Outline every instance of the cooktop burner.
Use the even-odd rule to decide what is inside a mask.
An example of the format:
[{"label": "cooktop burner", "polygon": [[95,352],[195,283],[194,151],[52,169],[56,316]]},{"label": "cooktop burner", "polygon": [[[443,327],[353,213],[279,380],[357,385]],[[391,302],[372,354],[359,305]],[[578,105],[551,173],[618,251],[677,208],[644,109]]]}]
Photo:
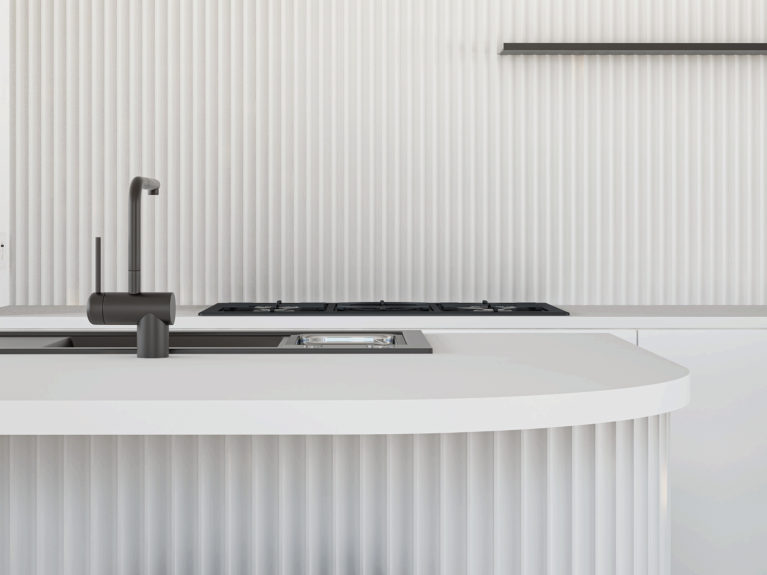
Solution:
[{"label": "cooktop burner", "polygon": [[555,316],[569,315],[568,312],[545,303],[529,302],[503,303],[483,301],[479,302],[442,302],[438,303],[418,302],[387,302],[383,300],[376,302],[340,302],[336,303],[316,302],[308,302],[286,303],[279,300],[273,303],[218,303],[200,312],[199,315],[227,316],[249,316],[266,314],[301,315],[334,314],[359,315],[377,315],[381,314],[400,315],[439,315],[534,316]]},{"label": "cooktop burner", "polygon": [[198,315],[245,315],[271,313],[325,313],[330,305],[326,303],[285,303],[279,300],[275,303],[229,303],[217,304],[203,311]]},{"label": "cooktop burner", "polygon": [[568,313],[547,304],[539,303],[491,303],[484,300],[480,303],[440,303],[436,304],[438,308],[444,312],[461,313],[504,313],[521,315],[524,314],[536,314],[565,315]]}]

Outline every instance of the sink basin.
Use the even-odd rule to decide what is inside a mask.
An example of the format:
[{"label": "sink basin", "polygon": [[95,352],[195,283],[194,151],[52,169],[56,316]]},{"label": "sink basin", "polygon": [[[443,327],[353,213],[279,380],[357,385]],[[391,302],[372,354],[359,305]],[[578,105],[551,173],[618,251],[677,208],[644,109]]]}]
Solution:
[{"label": "sink basin", "polygon": [[[203,331],[171,331],[169,338],[170,354],[193,353],[431,353],[432,349],[422,332],[415,330],[379,332],[351,332],[329,331],[317,332]],[[0,332],[0,354],[21,354],[136,353],[136,331],[97,331],[89,330],[78,332]]]}]

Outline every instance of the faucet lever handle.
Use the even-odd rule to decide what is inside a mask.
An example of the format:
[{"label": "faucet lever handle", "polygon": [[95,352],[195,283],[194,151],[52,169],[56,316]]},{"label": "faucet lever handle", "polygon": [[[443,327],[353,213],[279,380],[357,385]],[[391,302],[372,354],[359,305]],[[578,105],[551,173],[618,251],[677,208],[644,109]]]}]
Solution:
[{"label": "faucet lever handle", "polygon": [[95,238],[95,293],[101,293],[102,283],[102,257],[101,253],[102,243],[102,239],[100,236]]}]

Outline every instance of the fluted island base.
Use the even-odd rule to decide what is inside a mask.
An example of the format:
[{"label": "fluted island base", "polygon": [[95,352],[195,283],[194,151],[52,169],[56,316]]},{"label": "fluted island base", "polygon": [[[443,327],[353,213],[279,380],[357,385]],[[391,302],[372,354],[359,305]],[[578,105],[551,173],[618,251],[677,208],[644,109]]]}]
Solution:
[{"label": "fluted island base", "polygon": [[0,571],[14,575],[58,573],[110,573],[119,565],[124,573],[252,573],[268,575],[300,573],[538,574],[547,573],[669,573],[669,542],[667,486],[669,415],[623,422],[527,431],[432,435],[351,436],[0,437]]}]

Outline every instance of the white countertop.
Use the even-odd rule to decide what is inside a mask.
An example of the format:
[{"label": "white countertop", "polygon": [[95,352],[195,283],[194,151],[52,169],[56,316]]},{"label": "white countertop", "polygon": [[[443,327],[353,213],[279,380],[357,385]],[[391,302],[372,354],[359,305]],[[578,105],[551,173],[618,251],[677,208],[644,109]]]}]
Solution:
[{"label": "white countertop", "polygon": [[[221,317],[196,315],[206,306],[179,306],[175,328],[180,329],[361,329],[421,329],[425,330],[464,329],[472,330],[517,329],[760,329],[767,329],[767,306],[557,306],[570,312],[570,316],[537,317],[533,316],[520,317],[454,316],[439,317],[431,316],[328,316],[291,316]],[[98,329],[104,327],[90,325],[85,316],[85,308],[80,306],[0,306],[0,330],[25,329]]]},{"label": "white countertop", "polygon": [[435,433],[523,429],[579,425],[638,418],[676,410],[689,402],[688,370],[609,334],[432,333],[427,336],[435,351],[432,355],[178,355],[165,359],[141,360],[125,355],[0,355],[0,434],[366,434]]}]

